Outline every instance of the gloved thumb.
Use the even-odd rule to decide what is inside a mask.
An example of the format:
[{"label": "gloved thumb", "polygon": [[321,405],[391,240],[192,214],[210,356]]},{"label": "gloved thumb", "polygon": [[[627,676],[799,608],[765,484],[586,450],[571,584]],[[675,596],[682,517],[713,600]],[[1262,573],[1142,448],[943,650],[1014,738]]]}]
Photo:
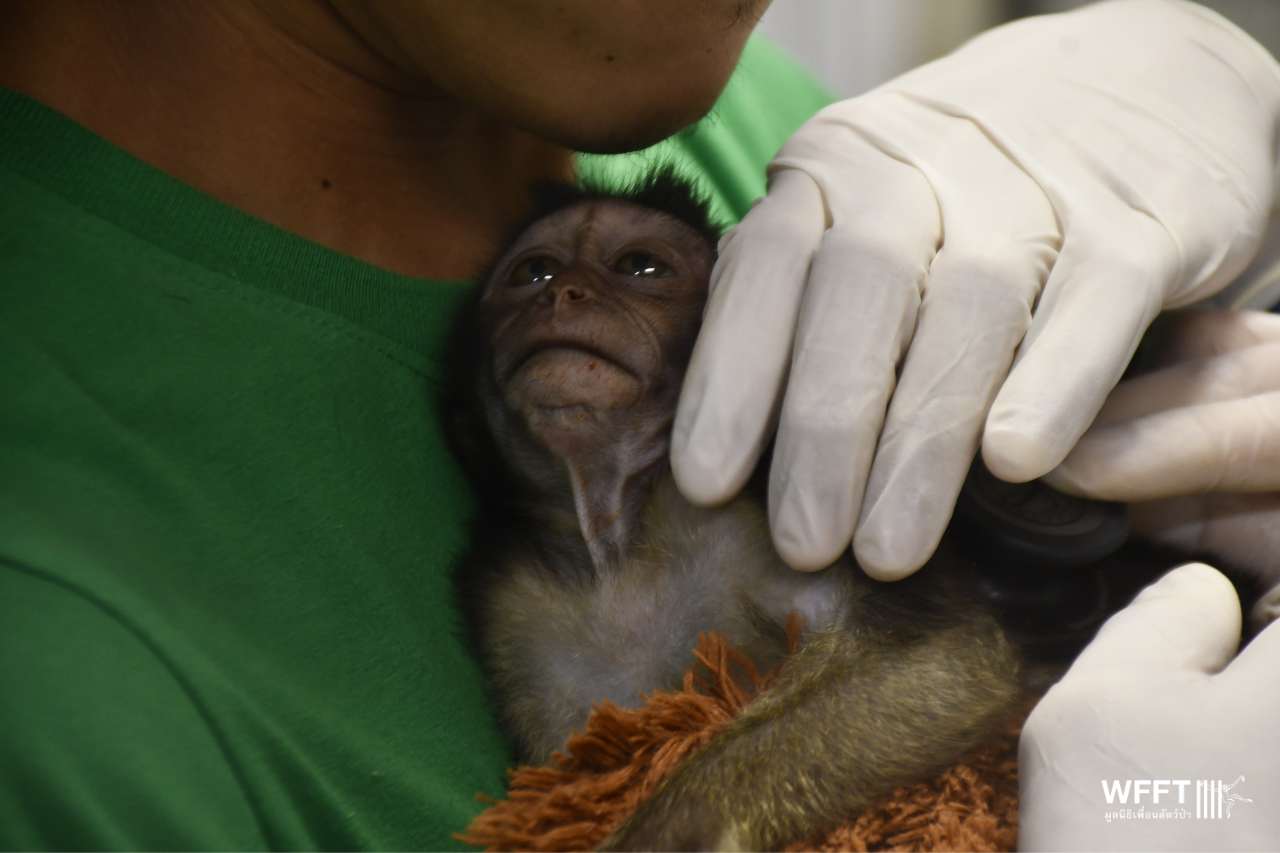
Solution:
[{"label": "gloved thumb", "polygon": [[1133,602],[1110,619],[1073,665],[1063,681],[1121,676],[1128,682],[1163,680],[1174,674],[1214,674],[1228,664],[1238,647],[1242,620],[1239,601],[1231,582],[1217,570],[1203,563],[1192,563],[1173,570],[1142,591]]}]

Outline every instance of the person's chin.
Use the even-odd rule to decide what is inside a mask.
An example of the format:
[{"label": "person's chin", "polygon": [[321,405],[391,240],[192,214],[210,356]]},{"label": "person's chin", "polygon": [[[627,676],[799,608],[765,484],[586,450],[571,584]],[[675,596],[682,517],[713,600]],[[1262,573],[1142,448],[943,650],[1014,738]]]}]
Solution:
[{"label": "person's chin", "polygon": [[555,126],[543,128],[540,135],[578,151],[599,154],[615,154],[635,151],[651,146],[696,123],[709,113],[716,100],[713,96],[679,107],[674,104],[663,104],[660,108],[646,114],[635,110],[620,118],[594,116],[580,120],[569,118],[557,122]]},{"label": "person's chin", "polygon": [[678,121],[655,121],[619,127],[613,126],[598,129],[578,128],[567,128],[556,134],[555,141],[577,151],[596,154],[620,154],[639,150],[650,146],[697,122],[700,117]]}]

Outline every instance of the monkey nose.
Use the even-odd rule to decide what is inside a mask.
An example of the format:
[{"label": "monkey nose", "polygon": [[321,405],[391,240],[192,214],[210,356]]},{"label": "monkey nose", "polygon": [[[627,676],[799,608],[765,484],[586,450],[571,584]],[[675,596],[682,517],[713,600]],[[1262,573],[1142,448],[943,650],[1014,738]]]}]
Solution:
[{"label": "monkey nose", "polygon": [[589,295],[586,287],[574,282],[552,282],[550,289],[554,303],[558,305],[566,303],[580,302],[588,299]]}]

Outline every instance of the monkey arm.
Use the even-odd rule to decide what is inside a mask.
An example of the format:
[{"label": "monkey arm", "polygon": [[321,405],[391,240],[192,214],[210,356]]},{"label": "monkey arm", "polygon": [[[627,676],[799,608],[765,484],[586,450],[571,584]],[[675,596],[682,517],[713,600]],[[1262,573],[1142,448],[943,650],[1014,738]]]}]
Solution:
[{"label": "monkey arm", "polygon": [[715,740],[684,763],[605,845],[605,849],[775,849],[843,822],[895,786],[926,776],[977,743],[1010,708],[1017,692],[1017,657],[994,622],[982,617],[936,632],[903,634],[834,630],[814,635],[785,665],[776,683]]}]

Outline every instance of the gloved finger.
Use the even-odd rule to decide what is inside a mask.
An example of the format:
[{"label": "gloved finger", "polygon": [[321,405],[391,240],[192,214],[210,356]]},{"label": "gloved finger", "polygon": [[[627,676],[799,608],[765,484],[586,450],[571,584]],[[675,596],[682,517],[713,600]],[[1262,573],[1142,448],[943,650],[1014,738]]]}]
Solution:
[{"label": "gloved finger", "polygon": [[876,450],[854,542],[856,561],[869,575],[880,580],[898,580],[919,568],[931,556],[950,518],[959,490],[976,450],[983,416],[998,386],[1007,373],[1015,349],[1028,324],[1038,280],[1019,282],[1007,280],[1018,263],[1008,263],[1006,271],[984,264],[977,267],[945,249],[934,264],[910,348]]},{"label": "gloved finger", "polygon": [[788,387],[784,398],[769,484],[769,513],[775,546],[786,562],[799,569],[818,569],[830,564],[849,543],[858,514],[866,478],[895,379],[897,363],[910,340],[924,280],[934,248],[912,232],[886,228],[883,219],[870,223],[839,224],[829,231],[813,264],[798,328]]},{"label": "gloved finger", "polygon": [[1280,583],[1280,492],[1246,494],[1225,492],[1178,497],[1131,504],[1129,516],[1133,531],[1144,539],[1187,553],[1203,554],[1248,573],[1266,588]]},{"label": "gloved finger", "polygon": [[[832,562],[850,542],[870,463],[899,360],[912,335],[921,287],[942,236],[936,199],[927,180],[899,154],[883,149],[871,135],[850,134],[842,148],[837,170],[831,174],[819,171],[824,197],[835,217],[812,262],[798,322],[770,474],[769,507],[772,535],[781,556],[797,568],[818,569]],[[805,152],[794,138],[782,153],[798,157]]]},{"label": "gloved finger", "polygon": [[807,174],[787,168],[773,174],[769,192],[722,243],[701,330],[684,381],[673,429],[671,453],[673,473],[680,490],[693,502],[705,504],[723,501],[740,489],[752,472],[767,439],[788,366],[794,330],[810,262],[827,225],[825,204],[820,190]]},{"label": "gloved finger", "polygon": [[1131,604],[1110,618],[1076,660],[1061,682],[1121,676],[1129,683],[1162,679],[1174,673],[1209,674],[1219,671],[1230,660],[1239,643],[1241,623],[1240,605],[1234,588],[1224,575],[1204,563],[1189,563],[1170,572],[1142,591]]},{"label": "gloved finger", "polygon": [[1209,403],[1243,398],[1280,389],[1280,335],[1274,343],[1244,345],[1216,354],[1183,360],[1164,368],[1121,382],[1110,395],[1092,426],[1093,430],[1155,413]]},{"label": "gloved finger", "polygon": [[932,264],[916,327],[876,450],[854,542],[856,560],[870,576],[883,580],[898,580],[919,568],[932,554],[950,518],[958,494],[977,447],[983,417],[1012,362],[1014,351],[1030,324],[1031,308],[1047,277],[1060,241],[1056,219],[1042,189],[970,122],[950,120],[924,170],[938,196],[944,222],[945,243]]},{"label": "gloved finger", "polygon": [[1259,311],[1191,309],[1167,314],[1157,320],[1152,330],[1154,352],[1147,364],[1156,369],[1180,362],[1217,356],[1232,351],[1280,340],[1280,315]]},{"label": "gloved finger", "polygon": [[[1159,311],[1169,252],[1159,243],[1168,237],[1151,233],[1157,226],[1132,225],[1109,238],[1092,235],[1068,236],[1036,308],[1031,327],[1018,352],[1012,372],[997,395],[986,420],[982,445],[984,461],[996,476],[1014,483],[1041,477],[1059,464],[1091,423],[1109,393],[1121,377],[1145,330]],[[1102,256],[1086,253],[1098,245],[1113,245],[1113,251]]]},{"label": "gloved finger", "polygon": [[1049,480],[1056,486],[1069,492],[1099,499],[1131,502],[1211,491],[1280,491],[1280,390],[1237,399],[1210,403],[1161,412],[1090,430]]}]

